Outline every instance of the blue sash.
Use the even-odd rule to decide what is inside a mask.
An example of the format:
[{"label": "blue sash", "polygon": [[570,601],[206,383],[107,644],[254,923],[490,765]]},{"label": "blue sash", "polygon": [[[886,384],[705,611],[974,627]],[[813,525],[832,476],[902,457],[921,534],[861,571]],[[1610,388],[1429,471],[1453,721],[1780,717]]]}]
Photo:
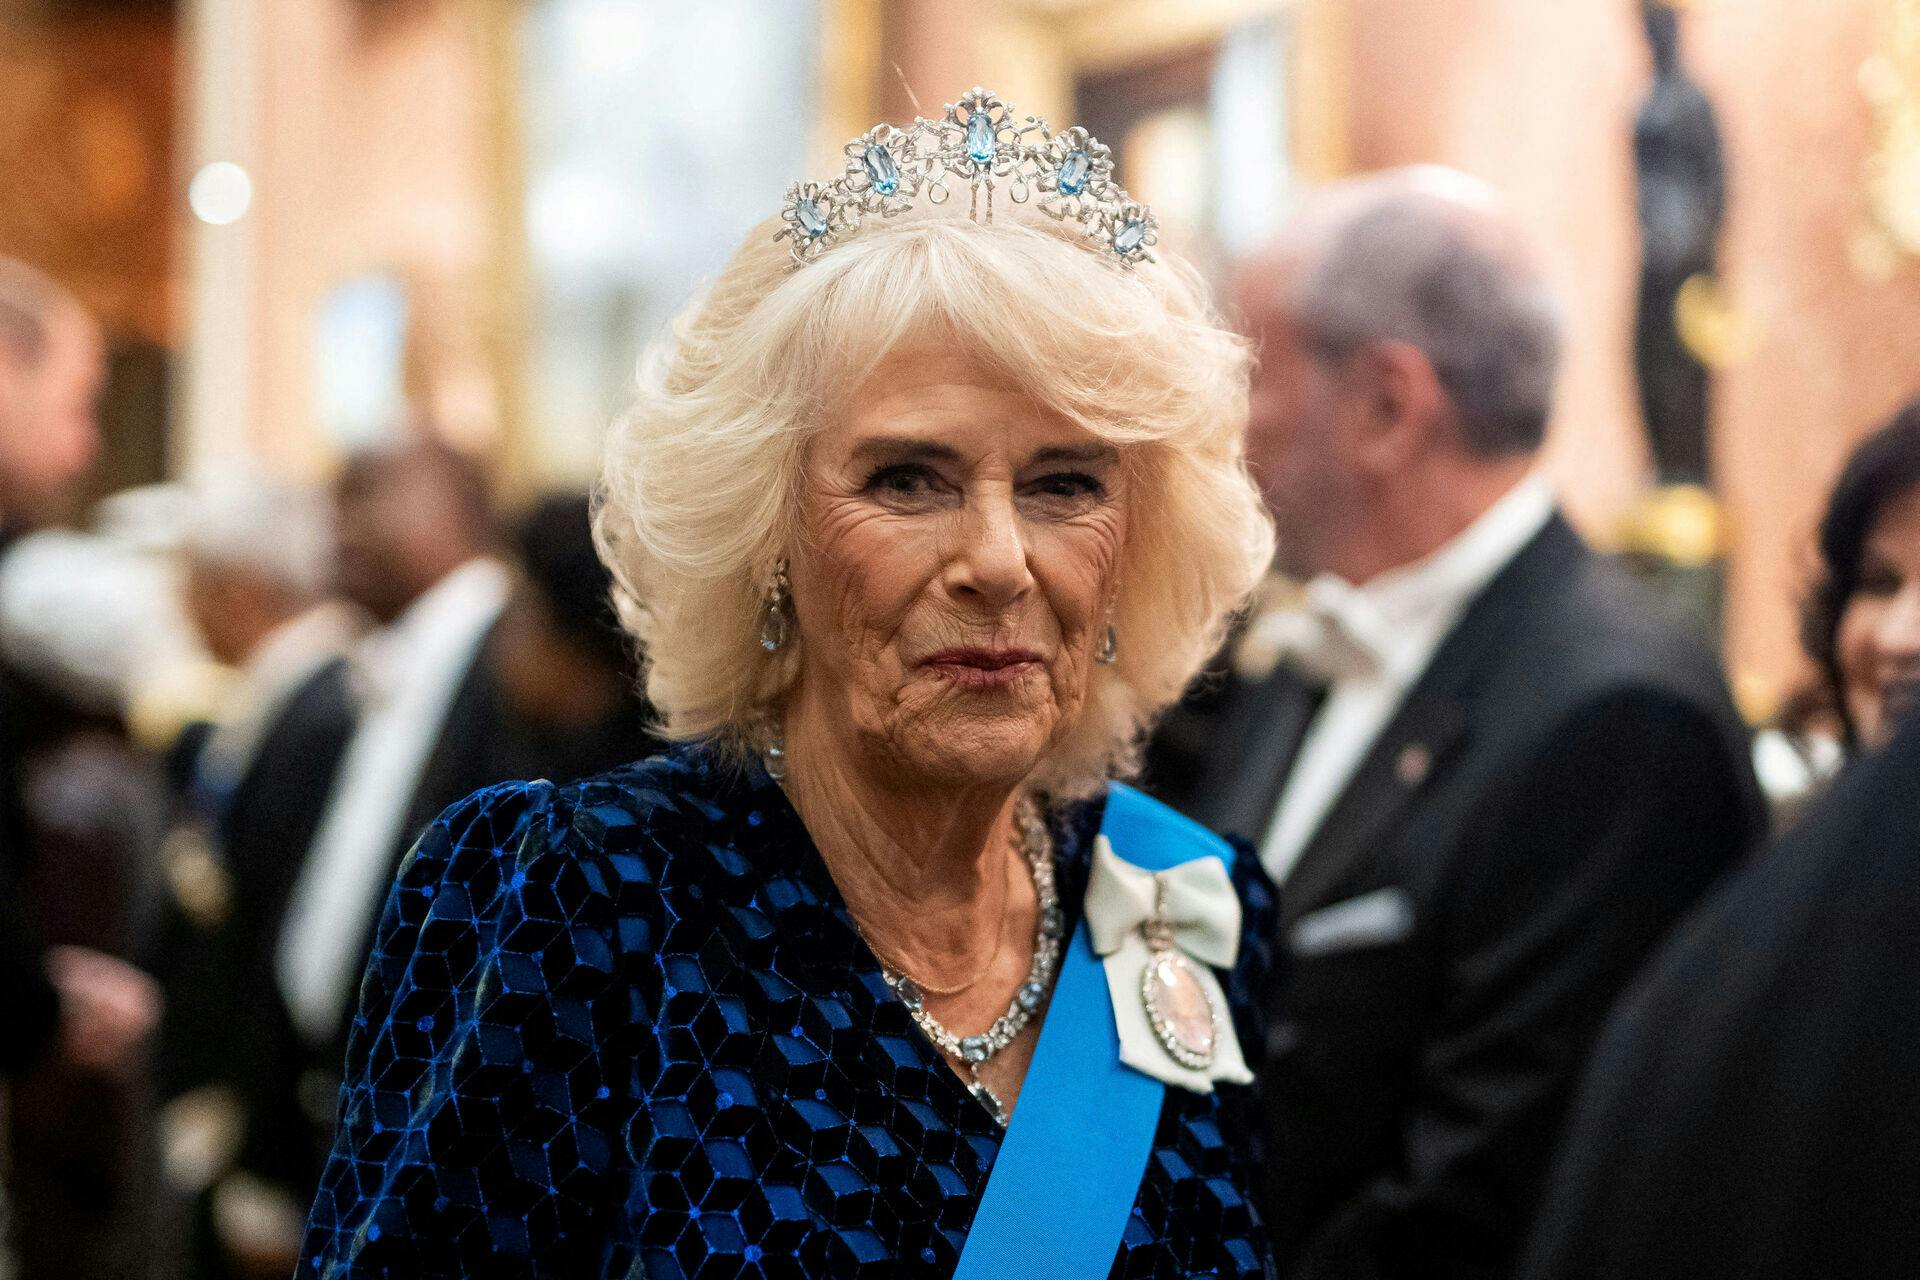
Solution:
[{"label": "blue sash", "polygon": [[[1067,947],[1033,1058],[954,1275],[956,1280],[1002,1280],[1010,1276],[1045,1276],[1052,1280],[1103,1280],[1110,1272],[1150,1154],[1166,1085],[1123,1064],[1106,974],[1083,917]],[[1111,784],[1101,830],[1121,860],[1155,872],[1207,855],[1232,860],[1227,842],[1168,807],[1123,784]]]}]

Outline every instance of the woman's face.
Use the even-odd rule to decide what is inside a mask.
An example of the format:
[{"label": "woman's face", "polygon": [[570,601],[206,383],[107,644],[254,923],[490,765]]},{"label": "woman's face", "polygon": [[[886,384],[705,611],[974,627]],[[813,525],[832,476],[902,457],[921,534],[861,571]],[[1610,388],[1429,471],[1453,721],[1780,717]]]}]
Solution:
[{"label": "woman's face", "polygon": [[1840,617],[1837,648],[1847,706],[1864,745],[1875,746],[1887,740],[1902,713],[1913,706],[1920,691],[1920,487],[1913,488],[1886,507],[1865,542],[1856,586]]},{"label": "woman's face", "polygon": [[1107,621],[1127,527],[1128,495],[1119,450],[1045,410],[977,361],[931,345],[893,352],[808,446],[800,510],[802,533],[788,555],[803,667],[794,713],[798,740],[847,744],[863,769],[880,770],[889,785],[1008,784],[1025,777],[1077,720],[1085,701],[1094,653]]}]

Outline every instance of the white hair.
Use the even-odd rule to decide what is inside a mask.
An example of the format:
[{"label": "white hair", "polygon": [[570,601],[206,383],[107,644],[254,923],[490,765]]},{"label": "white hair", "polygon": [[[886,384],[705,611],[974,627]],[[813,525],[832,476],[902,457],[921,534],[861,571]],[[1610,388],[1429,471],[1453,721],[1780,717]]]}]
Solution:
[{"label": "white hair", "polygon": [[331,508],[324,495],[314,488],[274,481],[250,473],[235,472],[204,479],[195,485],[182,547],[189,557],[205,564],[244,571],[268,581],[299,602],[315,602],[325,595],[332,573],[333,535]]},{"label": "white hair", "polygon": [[615,579],[622,621],[646,648],[648,694],[674,738],[711,738],[732,751],[750,750],[758,722],[777,709],[800,669],[795,643],[768,655],[757,639],[771,569],[794,529],[802,446],[889,351],[933,331],[1014,380],[1034,401],[1121,448],[1134,496],[1112,620],[1121,640],[1118,663],[1093,670],[1084,711],[1035,778],[1059,794],[1085,793],[1132,764],[1140,736],[1218,647],[1229,620],[1272,558],[1273,527],[1242,461],[1249,355],[1245,341],[1219,325],[1196,273],[1174,257],[1130,272],[1056,225],[1008,209],[989,225],[918,209],[795,268],[763,224],[645,362],[637,401],[611,431],[595,511],[595,537]]}]

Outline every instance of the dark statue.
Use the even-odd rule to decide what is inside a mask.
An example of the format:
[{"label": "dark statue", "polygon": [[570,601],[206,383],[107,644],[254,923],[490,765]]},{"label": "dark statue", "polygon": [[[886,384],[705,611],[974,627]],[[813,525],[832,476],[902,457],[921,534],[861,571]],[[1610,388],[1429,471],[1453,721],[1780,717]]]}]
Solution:
[{"label": "dark statue", "polygon": [[1643,0],[1643,19],[1655,66],[1653,85],[1635,120],[1635,150],[1639,217],[1643,246],[1636,328],[1636,363],[1641,399],[1660,485],[1707,484],[1709,468],[1707,444],[1707,370],[1683,342],[1675,321],[1675,304],[1687,279],[1712,272],[1725,204],[1724,160],[1715,114],[1704,93],[1687,76],[1681,64],[1677,14],[1665,2]]}]

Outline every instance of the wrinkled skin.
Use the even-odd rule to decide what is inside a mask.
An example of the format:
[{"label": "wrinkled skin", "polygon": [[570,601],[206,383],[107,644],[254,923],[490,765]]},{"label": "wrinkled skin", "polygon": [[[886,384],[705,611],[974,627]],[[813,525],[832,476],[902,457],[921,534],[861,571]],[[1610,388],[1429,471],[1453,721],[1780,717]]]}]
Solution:
[{"label": "wrinkled skin", "polygon": [[[1015,837],[1013,811],[1018,789],[1083,714],[1094,656],[1112,604],[1127,529],[1128,481],[1119,451],[1055,416],[973,360],[939,348],[919,347],[893,353],[809,444],[803,476],[799,536],[788,552],[802,673],[785,710],[789,793],[865,937],[884,963],[930,989],[927,1010],[960,1036],[980,1032],[1002,1013],[1028,971],[1039,904]],[[981,1068],[980,1076],[1009,1107],[1015,1104],[1036,1037],[1030,1029]]]},{"label": "wrinkled skin", "polygon": [[[809,447],[802,512],[803,543],[792,550],[790,571],[804,664],[797,715],[815,718],[874,769],[890,771],[901,784],[1010,786],[1025,777],[1076,721],[1084,705],[1093,655],[1105,626],[1126,529],[1127,481],[1116,449],[1048,413],[967,357],[932,350],[906,350],[889,357]],[[1035,660],[988,679],[972,668],[927,660],[959,648],[1025,651]]]}]

